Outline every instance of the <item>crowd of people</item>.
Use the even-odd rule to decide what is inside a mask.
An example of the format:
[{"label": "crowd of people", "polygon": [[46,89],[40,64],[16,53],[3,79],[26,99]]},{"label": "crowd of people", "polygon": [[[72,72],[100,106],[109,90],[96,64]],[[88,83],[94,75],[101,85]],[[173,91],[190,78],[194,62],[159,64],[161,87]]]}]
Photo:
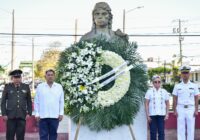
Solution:
[{"label": "crowd of people", "polygon": [[[32,107],[31,92],[29,86],[26,84],[22,83],[22,70],[15,70],[9,73],[12,82],[5,85],[2,96],[1,109],[2,114],[3,118],[6,122],[6,140],[14,140],[15,134],[17,139],[18,140],[24,140],[26,121],[32,114]],[[57,140],[57,131],[59,123],[63,118],[64,112],[64,92],[62,86],[58,83],[55,82],[55,71],[51,69],[46,71],[45,76],[46,81],[42,83],[37,86],[36,93],[34,101],[34,107],[35,117],[39,124],[39,130],[40,140]],[[189,140],[194,140],[195,122],[195,118],[198,114],[198,97],[199,93],[198,86],[189,80],[190,74],[190,66],[182,66],[180,69],[182,81],[175,85],[172,95],[173,95],[173,107],[174,113],[177,117],[177,139],[180,140]],[[152,78],[153,87],[148,89],[145,96],[145,108],[147,120],[150,130],[150,140],[156,140],[158,136],[158,140],[165,140],[165,122],[168,118],[169,110],[169,95],[171,94],[161,87],[161,77],[158,75],[154,75]],[[185,127],[187,124],[187,130]],[[187,135],[184,134],[187,132]]]}]

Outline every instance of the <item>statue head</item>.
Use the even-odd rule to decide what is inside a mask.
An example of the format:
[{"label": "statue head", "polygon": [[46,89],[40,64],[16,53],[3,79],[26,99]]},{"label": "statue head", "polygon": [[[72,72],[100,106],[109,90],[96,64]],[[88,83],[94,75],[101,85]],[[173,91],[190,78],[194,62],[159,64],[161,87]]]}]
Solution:
[{"label": "statue head", "polygon": [[[112,21],[113,15],[112,15],[110,6],[107,3],[103,2],[99,2],[98,4],[97,2],[94,8],[92,13],[93,23],[93,29],[96,29],[96,26],[106,26],[109,28],[107,29],[112,29]],[[99,19],[100,14],[101,16]]]}]

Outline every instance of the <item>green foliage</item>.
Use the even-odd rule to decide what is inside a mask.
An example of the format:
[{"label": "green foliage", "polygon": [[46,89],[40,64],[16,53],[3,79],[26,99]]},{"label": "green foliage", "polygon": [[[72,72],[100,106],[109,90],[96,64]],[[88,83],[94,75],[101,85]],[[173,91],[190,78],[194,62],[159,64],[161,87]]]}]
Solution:
[{"label": "green foliage", "polygon": [[54,48],[49,48],[51,49],[46,50],[43,54],[40,60],[38,60],[36,64],[36,68],[35,73],[36,77],[43,79],[44,77],[45,71],[48,69],[55,69],[57,64],[58,58],[59,60],[60,51],[58,49]]},{"label": "green foliage", "polygon": [[4,72],[5,70],[0,64],[0,72]]},{"label": "green foliage", "polygon": [[59,60],[60,54],[61,53],[58,48],[62,46],[62,44],[58,41],[56,41],[49,44],[49,48],[43,52],[42,56],[41,56],[40,60],[37,61],[35,71],[35,76],[39,78],[44,79],[44,75],[46,70],[49,69],[56,69],[57,61]]},{"label": "green foliage", "polygon": [[[65,113],[67,113],[77,124],[79,120],[81,117],[82,119],[82,123],[83,125],[87,125],[90,129],[95,131],[106,130],[110,130],[117,126],[120,126],[124,124],[131,124],[139,109],[140,105],[144,98],[145,93],[148,87],[147,86],[147,76],[144,65],[142,64],[142,60],[140,56],[136,51],[137,51],[137,44],[135,43],[126,43],[118,41],[112,42],[108,42],[104,40],[94,40],[91,42],[97,44],[97,46],[102,46],[103,50],[108,50],[116,53],[120,55],[124,59],[130,62],[130,64],[134,65],[134,68],[130,70],[131,78],[130,86],[128,91],[126,94],[120,101],[109,107],[102,108],[91,111],[88,113],[80,113],[78,108],[75,106],[70,106],[69,104],[65,104]],[[59,83],[59,80],[63,75],[62,71],[65,69],[64,64],[68,63],[68,60],[66,60],[71,51],[75,51],[72,44],[72,46],[61,53],[61,55],[57,69],[57,80]],[[105,72],[106,72],[110,69],[105,67],[104,73]],[[63,89],[65,90],[65,94],[68,94],[68,89]],[[77,45],[81,47],[82,42],[75,45]]]},{"label": "green foliage", "polygon": [[174,84],[175,84],[175,83],[180,81],[179,71],[178,67],[173,67],[172,70],[172,80]]},{"label": "green foliage", "polygon": [[180,81],[179,71],[178,67],[174,67],[173,65],[173,68],[166,68],[162,67],[152,68],[148,70],[148,75],[150,79],[154,76],[152,75],[156,75],[156,74],[161,76],[161,77],[164,82],[164,75],[163,77],[164,73],[167,74],[172,73],[171,81],[172,81],[174,85],[175,83]]},{"label": "green foliage", "polygon": [[168,91],[170,93],[172,93],[174,88],[174,84],[167,84],[169,83],[165,84],[162,85],[164,89]]},{"label": "green foliage", "polygon": [[162,67],[158,67],[156,68],[152,68],[148,70],[148,75],[150,79],[154,76],[153,75],[159,74],[158,75],[165,73],[163,72],[168,73],[172,72],[171,71],[171,69]]}]

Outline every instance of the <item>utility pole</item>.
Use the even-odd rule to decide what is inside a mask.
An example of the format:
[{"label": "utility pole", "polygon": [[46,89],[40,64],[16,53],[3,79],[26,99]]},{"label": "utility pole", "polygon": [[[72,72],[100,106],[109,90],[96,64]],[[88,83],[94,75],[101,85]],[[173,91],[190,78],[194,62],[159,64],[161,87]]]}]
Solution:
[{"label": "utility pole", "polygon": [[157,58],[158,68],[160,65],[160,61],[161,63],[160,58],[160,57]]},{"label": "utility pole", "polygon": [[14,30],[15,32],[14,23],[15,23],[14,20],[15,19],[14,16],[14,10],[13,8],[12,17],[12,41],[11,54],[11,70],[15,69],[14,68],[14,62],[15,54],[14,41]]},{"label": "utility pole", "polygon": [[124,8],[123,13],[123,33],[125,33],[125,19],[126,21],[125,16],[126,13]]},{"label": "utility pole", "polygon": [[[175,28],[173,28],[173,33],[179,33],[179,40],[180,54],[180,63],[182,67],[182,65],[183,61],[182,63],[183,59],[182,61],[183,56],[182,49],[182,42],[184,39],[184,37],[182,35],[182,22],[184,22],[180,19],[178,19],[178,23],[179,25],[177,29]],[[187,28],[184,28],[184,32],[187,33]],[[176,19],[175,21],[177,21]]]},{"label": "utility pole", "polygon": [[34,76],[34,39],[32,37],[32,92],[34,92],[34,85],[35,81]]},{"label": "utility pole", "polygon": [[181,35],[181,20],[179,18],[179,38],[180,52],[180,62],[182,67],[182,56],[183,58],[182,53],[182,41],[183,39]]},{"label": "utility pole", "polygon": [[165,85],[166,81],[166,59],[164,62],[164,81],[163,81]]},{"label": "utility pole", "polygon": [[78,20],[76,18],[75,23],[75,41],[74,41],[76,44],[77,40],[77,32]]},{"label": "utility pole", "polygon": [[140,6],[136,7],[127,11],[124,9],[123,12],[123,33],[125,33],[125,29],[126,27],[125,28],[126,24],[125,26],[126,22],[125,24],[126,18],[126,14],[135,10],[138,9],[144,8],[144,6]]}]

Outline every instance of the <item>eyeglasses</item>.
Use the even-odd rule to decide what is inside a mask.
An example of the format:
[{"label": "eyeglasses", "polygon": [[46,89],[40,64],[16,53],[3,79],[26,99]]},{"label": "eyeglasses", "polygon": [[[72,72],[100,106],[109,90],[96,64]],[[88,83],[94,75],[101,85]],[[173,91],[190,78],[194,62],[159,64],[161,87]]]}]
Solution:
[{"label": "eyeglasses", "polygon": [[161,81],[153,81],[153,83],[157,83],[155,84],[159,83],[160,85]]}]

